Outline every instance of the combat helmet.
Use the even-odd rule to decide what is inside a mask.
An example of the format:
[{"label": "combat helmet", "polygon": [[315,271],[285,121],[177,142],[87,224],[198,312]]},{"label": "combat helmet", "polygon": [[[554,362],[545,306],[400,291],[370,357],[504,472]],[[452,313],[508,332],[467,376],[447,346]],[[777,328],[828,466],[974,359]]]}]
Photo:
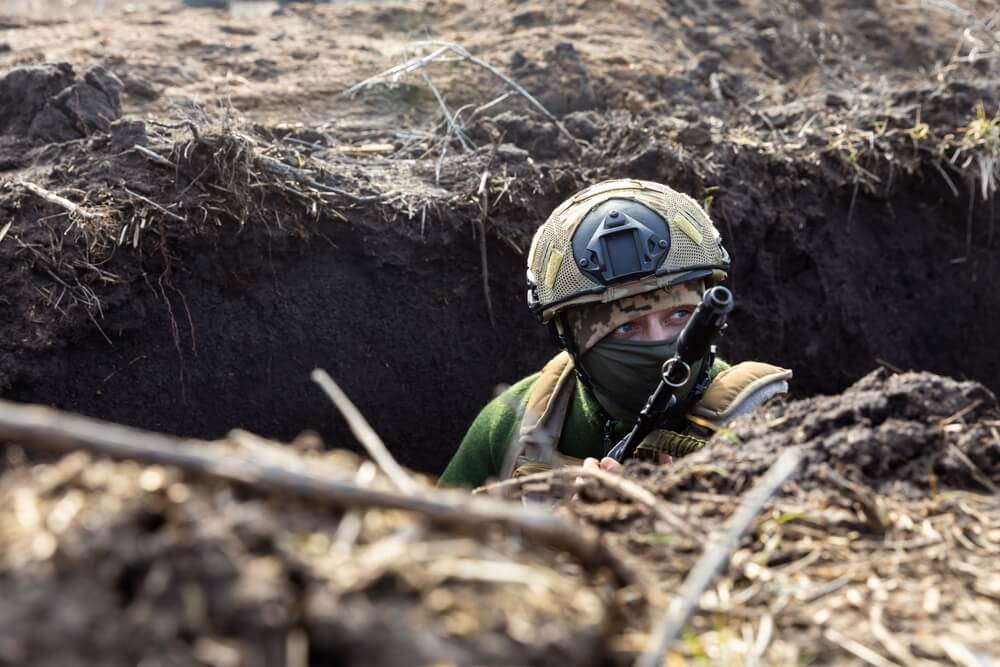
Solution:
[{"label": "combat helmet", "polygon": [[609,302],[691,280],[718,282],[725,278],[730,266],[730,258],[715,227],[706,213],[691,197],[658,183],[631,179],[619,179],[601,182],[581,191],[557,207],[536,232],[528,256],[528,305],[539,320],[545,324],[569,308],[588,303]]}]

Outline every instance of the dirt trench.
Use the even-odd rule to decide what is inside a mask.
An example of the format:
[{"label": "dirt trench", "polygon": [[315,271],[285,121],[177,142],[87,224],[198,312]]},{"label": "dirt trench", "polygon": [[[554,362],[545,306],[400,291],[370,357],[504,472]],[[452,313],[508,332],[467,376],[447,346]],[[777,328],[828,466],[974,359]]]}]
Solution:
[{"label": "dirt trench", "polygon": [[496,280],[490,294],[497,314],[497,329],[490,327],[481,286],[478,244],[470,239],[436,251],[432,240],[392,239],[390,256],[366,247],[369,230],[341,229],[315,241],[273,249],[265,238],[205,255],[201,248],[182,249],[170,286],[142,285],[101,323],[104,335],[94,329],[63,351],[34,360],[30,376],[21,380],[10,393],[19,400],[53,403],[74,411],[188,436],[216,437],[235,427],[286,437],[308,428],[322,432],[333,446],[351,446],[353,439],[327,399],[308,376],[313,368],[325,368],[356,402],[405,464],[429,472],[440,468],[467,424],[495,386],[545,361],[546,336],[521,307],[519,289],[502,283],[518,273],[517,259],[495,247],[489,255]]},{"label": "dirt trench", "polygon": [[[454,233],[433,219],[423,240],[414,226],[405,230],[363,218],[348,225],[325,225],[324,237],[305,242],[251,234],[209,251],[195,243],[177,248],[168,284],[139,281],[97,328],[65,344],[61,353],[34,356],[7,395],[126,423],[188,436],[218,437],[234,426],[287,440],[303,429],[316,429],[337,447],[354,442],[342,421],[308,377],[314,367],[326,368],[354,399],[406,466],[433,473],[441,469],[469,423],[497,386],[536,370],[554,350],[545,330],[533,321],[523,303],[523,257],[493,235],[488,239],[490,288],[497,328],[490,327],[482,288],[479,248],[470,219]],[[879,363],[975,379],[997,390],[998,361],[990,343],[1000,337],[997,266],[989,260],[992,210],[981,205],[973,209],[971,247],[966,246],[967,197],[956,198],[930,173],[912,179],[886,200],[792,182],[792,175],[748,159],[734,164],[734,186],[715,202],[713,212],[735,259],[730,282],[741,301],[721,350],[730,360],[762,359],[795,369],[794,391],[799,396],[840,391]],[[685,183],[665,159],[636,165],[625,175]],[[522,248],[539,218],[497,221],[497,227],[520,230]],[[556,189],[524,208],[544,213],[569,192]],[[153,258],[144,269],[153,277],[163,270]]]},{"label": "dirt trench", "polygon": [[[686,3],[637,3],[628,11],[589,2],[560,13],[506,2],[484,14],[477,6],[353,6],[303,9],[236,21],[206,11],[189,45],[197,57],[166,67],[154,50],[192,35],[188,14],[180,10],[109,18],[92,26],[10,24],[14,48],[5,65],[39,67],[52,95],[8,95],[17,129],[0,136],[0,171],[11,180],[0,191],[0,224],[14,222],[0,248],[0,301],[0,395],[182,435],[214,438],[237,426],[287,441],[302,429],[316,429],[335,447],[354,441],[308,375],[321,366],[342,384],[404,464],[431,473],[440,471],[472,419],[497,388],[537,369],[556,349],[524,307],[524,263],[532,232],[562,199],[600,179],[625,176],[662,181],[707,203],[734,259],[730,282],[739,303],[721,350],[729,360],[762,359],[794,369],[796,396],[838,392],[880,364],[974,379],[1000,391],[994,341],[1000,339],[995,196],[984,202],[950,156],[989,156],[989,146],[965,146],[977,103],[992,114],[998,102],[988,63],[957,67],[938,86],[920,73],[954,51],[949,21],[928,28],[892,3],[807,3],[788,16],[781,7],[749,1],[690,16]],[[379,71],[428,24],[509,72],[556,113],[573,140],[519,99],[509,99],[466,128],[479,150],[465,155],[453,140],[447,159],[436,160],[443,138],[432,132],[418,150],[396,139],[395,130],[434,127],[441,109],[422,84],[405,81],[348,99],[338,95],[365,74]],[[306,164],[333,186],[371,197],[414,184],[425,207],[344,199],[321,202],[294,194],[276,177],[257,190],[262,202],[226,195],[232,173],[201,174],[202,164],[167,171],[132,150],[137,143],[169,161],[217,147],[219,115],[251,137],[249,155],[280,156],[284,167]],[[64,211],[15,186],[22,177],[106,211],[113,230],[68,231]],[[484,73],[444,67],[430,71],[450,105],[480,104],[504,89]],[[490,326],[482,282],[476,189],[488,161],[498,202],[485,221],[490,289],[497,326]],[[101,308],[66,305],[59,281],[79,279],[100,298]],[[200,123],[204,141],[156,126],[180,108]],[[667,58],[655,49],[678,15],[686,19],[685,48]],[[340,148],[389,142],[392,157],[335,161]],[[103,68],[88,68],[92,28],[111,31]],[[92,236],[105,239],[100,268],[122,277],[108,282],[90,268]],[[196,99],[218,99],[225,89],[236,109],[198,109]],[[870,50],[892,15],[899,39]],[[78,100],[103,101],[98,113],[82,113]],[[180,206],[182,223],[154,206]],[[628,39],[600,31],[612,22]],[[138,244],[138,220],[151,229]],[[81,76],[54,62],[64,56]],[[594,28],[584,40],[573,25]],[[724,30],[745,20],[752,30]],[[296,47],[315,43],[317,55]]]}]

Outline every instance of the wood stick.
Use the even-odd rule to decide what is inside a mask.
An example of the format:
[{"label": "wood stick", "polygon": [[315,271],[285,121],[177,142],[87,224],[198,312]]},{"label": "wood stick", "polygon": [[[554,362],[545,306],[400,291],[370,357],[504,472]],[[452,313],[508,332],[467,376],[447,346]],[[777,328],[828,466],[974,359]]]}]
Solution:
[{"label": "wood stick", "polygon": [[183,120],[177,123],[169,124],[151,120],[146,120],[145,122],[150,125],[167,129],[179,129],[186,128],[191,132],[195,141],[200,142],[201,140],[200,133],[195,123],[189,120]]},{"label": "wood stick", "polygon": [[[472,495],[477,495],[484,494],[489,495],[495,492],[521,486],[538,481],[546,481],[557,478],[562,478],[566,476],[566,468],[553,469],[489,483],[478,487],[472,490]],[[579,468],[573,468],[574,471]]]},{"label": "wood stick", "polygon": [[346,508],[395,509],[419,514],[430,522],[479,539],[491,525],[521,535],[540,544],[571,554],[590,570],[607,568],[623,583],[634,583],[637,579],[633,572],[607,550],[596,530],[568,523],[547,511],[457,492],[423,489],[420,494],[409,496],[400,493],[361,487],[348,476],[342,478],[319,475],[312,471],[299,472],[212,452],[210,442],[191,439],[187,440],[66,413],[42,406],[21,404],[0,400],[0,441],[62,453],[85,451],[114,458],[175,467],[194,475],[248,485],[260,489]]},{"label": "wood stick", "polygon": [[344,94],[352,95],[374,83],[388,77],[394,81],[405,74],[425,66],[450,50],[448,47],[441,47],[433,52],[424,56],[412,59],[408,61],[377,74],[356,84],[347,90]]},{"label": "wood stick", "polygon": [[832,628],[827,628],[824,633],[824,637],[829,641],[837,645],[842,649],[874,667],[900,667],[897,663],[888,659],[861,643],[849,638]]},{"label": "wood stick", "polygon": [[594,478],[602,484],[630,500],[648,508],[655,517],[668,525],[676,532],[696,542],[701,542],[697,533],[690,525],[668,508],[665,501],[637,482],[622,475],[610,473],[601,469],[580,468],[576,471],[579,476]]},{"label": "wood stick", "polygon": [[943,427],[961,419],[970,412],[974,410],[984,403],[984,399],[980,398],[975,400],[955,413],[947,417],[940,420],[937,425]]},{"label": "wood stick", "polygon": [[388,194],[364,195],[357,195],[341,189],[326,185],[317,181],[305,170],[294,168],[270,156],[257,155],[256,160],[259,166],[270,173],[287,177],[316,189],[320,195],[331,195],[344,197],[359,202],[380,201]]},{"label": "wood stick", "polygon": [[140,194],[134,192],[123,186],[124,191],[131,196],[135,197],[144,202],[152,206],[167,215],[181,222],[186,222],[186,218],[177,214],[158,203]]},{"label": "wood stick", "polygon": [[488,220],[489,208],[488,183],[490,175],[489,170],[483,170],[477,192],[480,199],[480,216],[477,222],[479,241],[482,285],[491,329],[496,330],[496,323],[489,285],[489,279],[486,232],[486,221]]},{"label": "wood stick", "polygon": [[969,471],[972,474],[973,478],[993,495],[1000,495],[1000,490],[984,472],[960,449],[953,443],[949,443],[949,450]]},{"label": "wood stick", "polygon": [[589,469],[577,466],[559,468],[505,480],[482,486],[473,490],[473,495],[488,494],[494,491],[557,479],[577,479],[583,477],[590,477],[622,496],[636,503],[647,507],[654,516],[674,529],[677,533],[695,541],[700,542],[697,532],[686,522],[669,509],[666,502],[637,482],[621,475],[612,474],[600,469]]},{"label": "wood stick", "polygon": [[466,153],[472,152],[473,148],[462,129],[456,124],[455,119],[438,89],[434,85],[424,69],[420,71],[421,75],[425,83],[432,92],[440,108],[449,127],[455,134]]},{"label": "wood stick", "polygon": [[96,214],[87,211],[77,204],[69,200],[39,186],[33,183],[23,180],[18,182],[26,189],[47,202],[54,204],[63,208],[71,213],[76,214],[84,218],[95,218]]},{"label": "wood stick", "polygon": [[870,488],[849,480],[831,468],[821,472],[823,479],[843,492],[845,496],[854,501],[861,509],[865,517],[866,523],[873,533],[883,535],[892,524],[887,512],[876,493]]},{"label": "wood stick", "polygon": [[635,663],[635,667],[658,667],[663,664],[664,657],[678,637],[697,607],[702,594],[714,579],[720,569],[727,565],[741,538],[764,505],[799,468],[803,455],[798,448],[787,449],[770,468],[759,483],[751,490],[729,520],[721,538],[709,540],[701,556],[685,580],[678,596],[673,601],[668,612],[653,632],[652,642]]},{"label": "wood stick", "polygon": [[150,160],[154,162],[173,169],[177,170],[177,165],[168,159],[153,151],[141,145],[135,144],[132,150],[138,152]]},{"label": "wood stick", "polygon": [[382,440],[361,413],[342,390],[323,369],[314,369],[310,376],[324,391],[345,418],[352,432],[374,461],[396,487],[405,494],[412,495],[418,491],[420,486],[396,461]]}]

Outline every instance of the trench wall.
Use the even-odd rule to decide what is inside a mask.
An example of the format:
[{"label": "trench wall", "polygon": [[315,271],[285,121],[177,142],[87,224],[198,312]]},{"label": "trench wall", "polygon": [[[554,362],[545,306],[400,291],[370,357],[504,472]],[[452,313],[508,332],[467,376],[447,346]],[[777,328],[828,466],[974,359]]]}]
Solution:
[{"label": "trench wall", "polygon": [[[180,435],[211,438],[237,427],[288,440],[304,429],[318,430],[332,446],[351,446],[354,440],[323,394],[308,380],[311,369],[322,366],[344,387],[405,465],[435,474],[442,469],[471,420],[498,387],[536,370],[555,350],[546,333],[528,314],[523,302],[524,257],[491,237],[489,259],[496,328],[489,325],[482,291],[478,244],[471,232],[420,241],[382,228],[377,236],[353,224],[309,243],[268,244],[249,241],[211,252],[199,247],[182,248],[169,290],[141,287],[101,323],[110,343],[94,329],[33,363],[11,391],[13,397]],[[955,197],[930,174],[911,178],[889,200],[821,190],[810,184],[779,184],[777,175],[761,174],[762,183],[733,182],[712,210],[736,261],[730,283],[740,301],[721,351],[730,360],[760,359],[794,368],[797,395],[837,392],[879,363],[977,379],[996,390],[1000,360],[993,350],[1000,328],[993,204],[976,202],[969,225],[967,194]],[[385,254],[386,244],[409,248],[407,252]],[[519,220],[517,224],[528,230],[541,220]],[[554,202],[547,199],[536,210],[549,210]]]}]

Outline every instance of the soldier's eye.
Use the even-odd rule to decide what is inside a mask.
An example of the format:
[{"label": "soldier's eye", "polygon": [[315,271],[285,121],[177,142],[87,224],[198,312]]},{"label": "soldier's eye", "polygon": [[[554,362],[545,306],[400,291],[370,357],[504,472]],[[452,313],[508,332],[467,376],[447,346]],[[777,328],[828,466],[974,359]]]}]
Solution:
[{"label": "soldier's eye", "polygon": [[625,336],[633,334],[636,331],[637,327],[634,323],[628,322],[617,327],[613,332],[614,335],[619,336]]}]

